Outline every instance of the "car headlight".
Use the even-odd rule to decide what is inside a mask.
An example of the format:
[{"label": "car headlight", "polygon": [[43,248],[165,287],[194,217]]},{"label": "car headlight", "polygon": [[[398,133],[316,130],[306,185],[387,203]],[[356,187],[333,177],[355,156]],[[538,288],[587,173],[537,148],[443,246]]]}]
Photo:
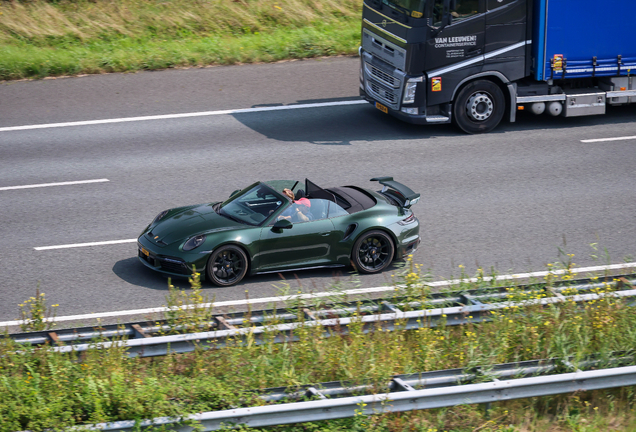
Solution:
[{"label": "car headlight", "polygon": [[197,235],[187,240],[183,246],[183,250],[185,251],[189,251],[194,249],[203,244],[206,238],[206,235]]},{"label": "car headlight", "polygon": [[170,210],[165,210],[161,212],[152,220],[151,225],[157,222],[163,218],[168,212]]}]

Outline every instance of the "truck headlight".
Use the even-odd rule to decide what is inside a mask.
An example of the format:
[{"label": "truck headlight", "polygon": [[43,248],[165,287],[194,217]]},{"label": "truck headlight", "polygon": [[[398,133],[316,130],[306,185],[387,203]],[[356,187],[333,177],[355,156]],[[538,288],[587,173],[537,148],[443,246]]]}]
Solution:
[{"label": "truck headlight", "polygon": [[404,94],[403,100],[403,104],[411,104],[415,102],[415,96],[418,82],[422,82],[422,77],[415,78],[409,78],[406,84]]}]

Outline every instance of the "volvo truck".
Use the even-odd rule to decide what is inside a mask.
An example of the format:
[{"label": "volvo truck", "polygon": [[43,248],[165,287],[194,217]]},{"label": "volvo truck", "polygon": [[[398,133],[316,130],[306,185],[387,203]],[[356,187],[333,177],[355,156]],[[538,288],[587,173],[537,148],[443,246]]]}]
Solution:
[{"label": "volvo truck", "polygon": [[481,133],[491,131],[504,119],[514,123],[518,110],[528,110],[534,113],[568,117],[605,114],[607,106],[636,103],[636,0],[364,0],[361,48],[360,95],[383,112],[414,124],[454,123],[466,133]]}]

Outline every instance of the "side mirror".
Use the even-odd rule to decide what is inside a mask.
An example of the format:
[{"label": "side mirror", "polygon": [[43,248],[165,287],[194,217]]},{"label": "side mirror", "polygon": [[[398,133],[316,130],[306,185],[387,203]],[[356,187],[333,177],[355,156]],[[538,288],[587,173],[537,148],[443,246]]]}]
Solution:
[{"label": "side mirror", "polygon": [[275,224],[274,223],[272,230],[279,232],[285,229],[290,229],[294,226],[293,225],[289,220],[285,219],[283,219],[276,221]]},{"label": "side mirror", "polygon": [[435,36],[441,32],[445,27],[451,25],[453,17],[450,12],[456,9],[456,0],[443,0],[443,8],[440,26],[433,31],[433,36]]},{"label": "side mirror", "polygon": [[238,189],[234,191],[230,194],[229,198],[230,196],[230,198],[234,196],[240,192],[241,192],[241,189]]}]

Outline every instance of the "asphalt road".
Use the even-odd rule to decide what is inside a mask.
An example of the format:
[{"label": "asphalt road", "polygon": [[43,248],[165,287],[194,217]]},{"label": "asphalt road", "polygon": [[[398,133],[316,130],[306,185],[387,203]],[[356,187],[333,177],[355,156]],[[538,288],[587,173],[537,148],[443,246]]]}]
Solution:
[{"label": "asphalt road", "polygon": [[[585,139],[636,136],[636,106],[610,108],[608,115],[566,119],[522,113],[515,124],[504,124],[488,135],[467,136],[446,125],[422,127],[404,124],[364,104],[22,130],[2,131],[6,127],[259,107],[354,100],[358,92],[358,58],[337,58],[269,64],[107,75],[0,84],[0,321],[19,318],[17,304],[34,295],[37,286],[57,308],[58,315],[133,309],[165,305],[167,281],[137,262],[135,243],[36,251],[36,247],[131,239],[160,211],[175,206],[225,199],[231,191],[260,179],[307,178],[323,186],[354,184],[371,187],[370,177],[389,174],[422,194],[422,201],[413,208],[421,223],[422,243],[414,258],[437,279],[458,276],[461,263],[471,275],[479,266],[502,273],[544,270],[547,263],[559,261],[559,247],[572,254],[578,266],[636,259],[636,140],[583,143]],[[316,270],[287,275],[292,290],[321,291],[329,288],[335,275],[342,283],[375,286],[391,281],[391,271],[352,280],[347,271]],[[227,300],[276,295],[278,275],[255,276],[234,287],[218,289],[206,283],[205,290],[210,299]],[[107,178],[105,182],[37,188],[5,189],[9,187]],[[610,258],[593,259],[591,243],[597,243],[602,256],[606,247]]]}]

